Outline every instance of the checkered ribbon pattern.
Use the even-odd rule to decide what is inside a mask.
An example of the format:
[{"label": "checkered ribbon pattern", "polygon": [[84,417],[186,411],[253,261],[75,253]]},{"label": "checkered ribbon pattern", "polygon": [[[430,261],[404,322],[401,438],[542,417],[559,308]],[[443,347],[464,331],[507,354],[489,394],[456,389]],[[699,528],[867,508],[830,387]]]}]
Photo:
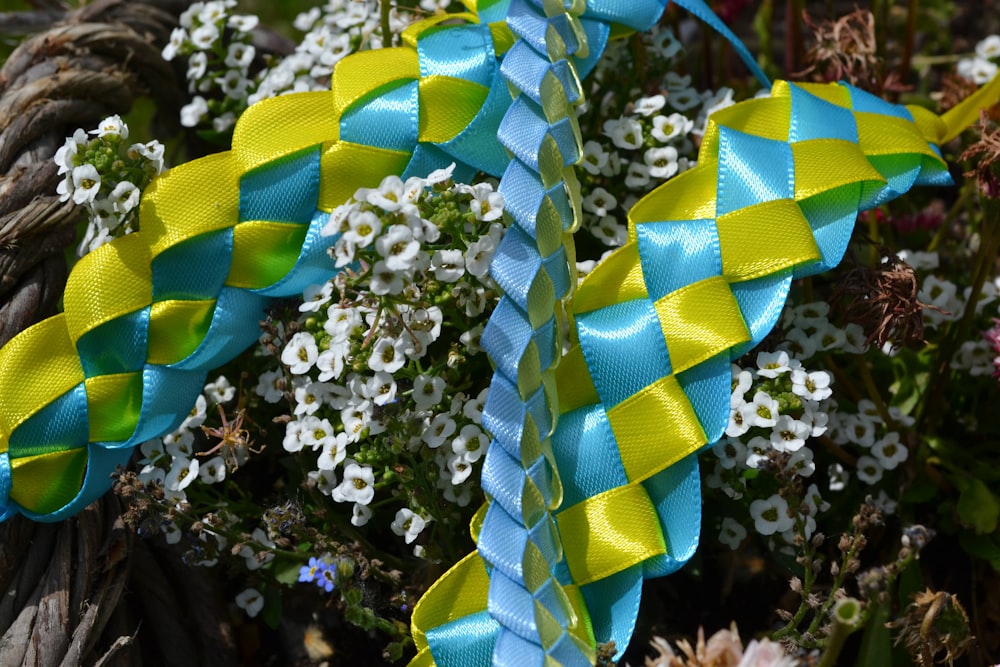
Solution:
[{"label": "checkered ribbon pattern", "polygon": [[[236,125],[232,150],[184,164],[157,178],[142,198],[139,231],[101,247],[78,262],[67,283],[64,312],[27,329],[0,350],[0,520],[17,513],[48,522],[71,516],[108,489],[110,473],[143,441],[173,431],[186,416],[210,371],[254,343],[268,299],[293,295],[332,276],[327,250],[337,238],[319,235],[334,207],[389,174],[422,175],[455,162],[455,178],[469,181],[478,170],[500,177],[509,227],[489,270],[504,293],[481,338],[496,368],[482,418],[492,437],[481,480],[488,499],[471,526],[478,548],[446,573],[424,596],[412,614],[417,667],[592,665],[597,642],[626,647],[635,625],[643,579],[676,571],[694,553],[700,531],[700,489],[695,452],[719,439],[729,418],[730,361],[758,343],[775,323],[793,279],[835,267],[844,253],[857,212],[890,200],[914,186],[951,182],[937,148],[1000,96],[996,81],[946,117],[890,104],[850,86],[775,83],[769,97],[743,102],[711,116],[696,166],[651,193],[630,210],[628,242],[576,286],[572,235],[580,218],[580,193],[572,167],[581,157],[581,138],[573,109],[583,98],[580,79],[593,67],[611,34],[648,29],[657,21],[667,0],[462,0],[470,12],[430,18],[405,30],[401,47],[355,54],[337,63],[330,92],[287,95],[252,106]],[[766,80],[747,51],[701,0],[676,1],[729,39],[758,79]]]}]

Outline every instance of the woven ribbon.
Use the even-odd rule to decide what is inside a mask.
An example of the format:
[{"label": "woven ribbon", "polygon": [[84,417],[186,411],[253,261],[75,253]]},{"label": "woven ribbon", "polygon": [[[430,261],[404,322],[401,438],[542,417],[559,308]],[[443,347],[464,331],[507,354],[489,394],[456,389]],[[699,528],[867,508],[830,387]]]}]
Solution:
[{"label": "woven ribbon", "polygon": [[[634,628],[643,578],[672,573],[693,554],[700,530],[700,489],[695,452],[719,438],[728,420],[731,360],[759,342],[777,320],[792,279],[835,267],[845,250],[857,212],[889,200],[916,186],[951,182],[936,145],[950,139],[1000,96],[997,80],[942,118],[922,109],[897,107],[847,85],[774,84],[770,97],[743,102],[712,115],[696,166],[636,203],[630,213],[628,242],[576,287],[572,235],[580,217],[580,194],[573,168],[582,143],[573,107],[583,99],[579,79],[591,69],[612,34],[650,28],[659,18],[666,0],[463,0],[470,13],[435,17],[406,29],[402,47],[358,53],[337,63],[330,92],[287,95],[252,106],[237,123],[231,150],[174,168],[153,182],[140,204],[140,231],[102,246],[78,262],[67,283],[64,313],[29,328],[0,350],[0,520],[17,513],[52,522],[77,512],[108,489],[110,474],[140,442],[173,431],[186,416],[209,370],[230,360],[255,341],[267,302],[329,279],[332,269],[326,251],[337,238],[319,236],[333,208],[388,174],[421,175],[456,162],[456,179],[470,180],[478,170],[501,177],[509,227],[490,268],[504,294],[481,338],[496,367],[482,418],[492,437],[481,482],[490,500],[472,524],[479,548],[447,572],[420,601],[412,616],[417,666],[466,667],[491,664],[515,666],[592,665],[597,641],[626,646]],[[760,79],[765,79],[745,49],[700,0],[678,2],[725,35]]]}]

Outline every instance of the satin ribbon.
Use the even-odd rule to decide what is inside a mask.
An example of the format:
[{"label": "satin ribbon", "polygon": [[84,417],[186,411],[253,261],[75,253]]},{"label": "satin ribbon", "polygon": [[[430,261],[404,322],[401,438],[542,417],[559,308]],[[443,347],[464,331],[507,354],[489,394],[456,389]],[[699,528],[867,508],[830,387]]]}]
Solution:
[{"label": "satin ribbon", "polygon": [[[331,92],[287,96],[253,106],[238,122],[231,151],[178,167],[156,181],[142,200],[140,232],[102,247],[80,262],[67,285],[65,313],[28,329],[0,351],[0,497],[3,518],[19,511],[41,520],[57,520],[78,510],[108,488],[107,474],[141,441],[174,430],[203,384],[206,370],[230,360],[257,337],[256,325],[268,297],[291,295],[330,276],[321,230],[332,207],[389,173],[420,174],[458,160],[459,179],[479,169],[499,176],[512,223],[490,270],[505,293],[482,340],[497,368],[483,418],[494,439],[484,464],[483,485],[492,500],[473,521],[479,549],[449,571],[420,601],[412,618],[418,665],[589,665],[596,641],[626,646],[634,627],[643,578],[674,572],[698,545],[700,494],[695,452],[718,438],[728,418],[729,360],[758,342],[774,324],[793,278],[833,267],[843,254],[857,212],[905,193],[911,186],[949,182],[937,148],[1000,95],[997,81],[942,118],[924,110],[893,106],[851,87],[775,84],[771,98],[745,102],[712,115],[697,166],[646,197],[630,210],[629,241],[574,290],[572,233],[579,218],[579,192],[571,167],[580,157],[580,137],[571,106],[581,99],[578,78],[592,67],[612,32],[647,29],[661,15],[662,2],[559,2],[552,0],[466,0],[465,24],[452,26],[435,17],[404,32],[405,47],[353,55],[337,64]],[[701,0],[682,0],[681,4],[732,38]],[[568,326],[573,346],[560,362],[560,345]],[[736,42],[737,50],[760,79],[749,53]]]}]

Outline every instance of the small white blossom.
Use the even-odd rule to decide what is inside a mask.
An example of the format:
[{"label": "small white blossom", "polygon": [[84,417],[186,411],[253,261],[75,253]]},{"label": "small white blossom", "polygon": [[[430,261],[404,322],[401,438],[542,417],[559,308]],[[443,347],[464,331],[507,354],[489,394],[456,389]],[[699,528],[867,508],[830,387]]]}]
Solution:
[{"label": "small white blossom", "polygon": [[895,432],[890,432],[872,446],[871,451],[872,455],[884,469],[889,470],[895,469],[899,464],[907,460],[908,456],[908,448],[903,445],[900,441],[899,433]]},{"label": "small white blossom", "polygon": [[252,618],[257,616],[258,613],[263,609],[264,599],[260,592],[253,588],[247,588],[236,596],[235,600],[238,607],[244,610],[247,615]]},{"label": "small white blossom", "polygon": [[233,387],[225,376],[220,375],[212,382],[205,385],[204,390],[209,397],[216,403],[221,404],[225,403],[231,400],[235,397],[236,387]]},{"label": "small white blossom", "polygon": [[757,391],[754,396],[751,402],[746,403],[742,406],[741,410],[744,422],[748,423],[752,426],[757,426],[767,428],[773,427],[777,423],[777,419],[779,415],[779,403],[764,391]]},{"label": "small white blossom", "polygon": [[402,508],[397,511],[393,522],[389,526],[395,534],[404,537],[406,543],[409,544],[413,542],[426,525],[426,521],[420,516],[408,508]]},{"label": "small white blossom", "polygon": [[349,461],[345,467],[343,480],[333,491],[332,497],[339,502],[352,502],[364,505],[369,505],[374,497],[374,477],[371,467],[358,465],[355,461]]},{"label": "small white blossom", "polygon": [[289,369],[292,374],[301,375],[308,373],[316,361],[319,354],[315,339],[311,333],[298,331],[286,345],[281,354],[281,360]]},{"label": "small white blossom", "polygon": [[767,499],[758,499],[753,501],[750,506],[750,514],[754,521],[757,532],[765,536],[783,532],[794,526],[794,518],[789,514],[787,501],[778,494],[774,494]]},{"label": "small white blossom", "polygon": [[623,149],[634,150],[642,146],[643,140],[642,126],[637,120],[626,117],[622,117],[618,119],[610,119],[606,121],[603,126],[603,131],[606,136],[610,137],[615,146]]},{"label": "small white blossom", "polygon": [[733,550],[737,550],[742,542],[747,537],[747,532],[744,526],[731,517],[725,517],[722,521],[720,530],[719,541],[728,546]]},{"label": "small white blossom", "polygon": [[879,462],[874,458],[868,455],[864,455],[858,458],[856,465],[856,473],[859,479],[868,484],[874,484],[881,480],[883,475],[883,468]]}]

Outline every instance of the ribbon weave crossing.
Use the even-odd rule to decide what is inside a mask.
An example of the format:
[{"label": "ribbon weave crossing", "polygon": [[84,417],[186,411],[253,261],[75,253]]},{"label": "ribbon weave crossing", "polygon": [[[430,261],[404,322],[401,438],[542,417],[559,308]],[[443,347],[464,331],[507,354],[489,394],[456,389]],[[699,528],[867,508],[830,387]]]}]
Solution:
[{"label": "ribbon weave crossing", "polygon": [[[205,374],[253,344],[269,298],[297,295],[334,272],[326,250],[336,239],[319,236],[334,207],[389,174],[421,175],[456,162],[456,178],[470,180],[478,170],[500,177],[509,226],[489,271],[504,293],[481,338],[496,368],[482,418],[493,439],[484,463],[482,485],[490,501],[473,523],[478,549],[446,573],[423,597],[412,615],[417,667],[592,665],[596,643],[613,640],[623,650],[634,630],[643,578],[672,573],[694,554],[700,529],[700,486],[695,452],[719,439],[729,419],[730,361],[758,343],[774,325],[793,279],[834,267],[845,251],[857,213],[898,196],[914,186],[951,182],[936,145],[954,136],[1000,94],[996,81],[942,119],[922,109],[895,106],[851,86],[774,83],[770,97],[743,102],[711,116],[696,166],[648,195],[630,210],[628,242],[576,286],[572,235],[580,217],[580,195],[573,169],[582,152],[574,108],[583,98],[581,83],[613,33],[651,28],[667,0],[463,0],[470,13],[437,16],[406,29],[401,47],[358,53],[337,63],[330,92],[287,95],[252,106],[237,123],[232,150],[179,166],[155,180],[141,201],[139,232],[104,245],[78,262],[66,286],[65,312],[27,329],[0,350],[0,521],[16,513],[51,522],[74,514],[108,489],[109,475],[139,443],[177,428],[204,384]],[[682,5],[726,36],[758,77],[765,80],[752,58],[701,0],[683,0]]]}]

